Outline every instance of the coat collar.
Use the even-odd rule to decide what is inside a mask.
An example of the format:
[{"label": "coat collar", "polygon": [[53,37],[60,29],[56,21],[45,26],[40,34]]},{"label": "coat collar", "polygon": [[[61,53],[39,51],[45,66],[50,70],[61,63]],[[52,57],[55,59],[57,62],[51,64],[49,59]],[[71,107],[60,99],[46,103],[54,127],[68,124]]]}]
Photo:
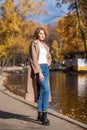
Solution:
[{"label": "coat collar", "polygon": [[43,41],[41,42],[37,39],[36,38],[35,43],[39,44],[40,43],[45,44]]},{"label": "coat collar", "polygon": [[[39,46],[40,41],[37,39],[33,42]],[[46,44],[44,44],[46,43],[42,41],[41,43],[43,44],[46,50],[48,50],[48,48]]]}]

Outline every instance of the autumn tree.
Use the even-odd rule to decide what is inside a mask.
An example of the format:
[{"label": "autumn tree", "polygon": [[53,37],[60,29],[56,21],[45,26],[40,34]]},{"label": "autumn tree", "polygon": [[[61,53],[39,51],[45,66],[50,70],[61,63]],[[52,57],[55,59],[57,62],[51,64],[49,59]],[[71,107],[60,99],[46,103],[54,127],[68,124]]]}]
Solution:
[{"label": "autumn tree", "polygon": [[[87,3],[86,3],[87,1],[84,2],[81,1],[83,0],[74,0],[74,1],[71,5],[71,9],[77,10],[76,11],[78,21],[78,25],[81,35],[83,41],[85,54],[86,58],[87,56],[87,52],[86,39],[86,35],[87,33],[84,31],[87,30],[87,27],[85,23],[86,20],[82,20],[85,18],[86,13],[85,10],[86,12],[85,8],[86,10],[87,8],[84,4],[86,4],[87,5]],[[81,18],[81,16],[82,16],[82,17]]]},{"label": "autumn tree", "polygon": [[[63,3],[69,3],[68,10],[69,8],[69,13],[67,14],[68,18],[70,15],[74,17],[75,15],[76,17],[74,21],[76,20],[76,26],[78,26],[78,33],[79,33],[82,45],[80,45],[84,47],[83,52],[84,50],[87,57],[87,46],[86,48],[87,44],[87,37],[86,39],[87,35],[87,23],[86,25],[87,21],[86,17],[87,17],[86,13],[87,11],[86,12],[87,8],[87,0],[83,1],[84,0],[71,0],[73,1],[69,0],[62,0],[62,4],[61,2],[57,0],[56,6],[59,7],[60,6],[61,7]],[[79,39],[78,42],[79,44]],[[78,49],[79,51],[79,48]]]},{"label": "autumn tree", "polygon": [[59,63],[63,62],[64,58],[64,56],[62,50],[61,44],[57,44],[59,43],[55,40],[54,40],[51,47],[52,61],[55,63]]},{"label": "autumn tree", "polygon": [[[13,0],[6,0],[6,2],[4,2],[1,8],[2,9],[1,14],[2,12],[2,18],[0,24],[1,22],[0,31],[1,29],[0,34],[0,46],[2,58],[3,56],[8,63],[8,60],[12,57],[11,52],[11,48],[13,45],[14,41],[13,39],[14,35],[20,32],[20,29],[21,17],[17,17],[17,15],[14,8],[14,4]],[[4,56],[3,54],[4,51]]]},{"label": "autumn tree", "polygon": [[[31,15],[42,15],[44,12],[47,13],[44,7],[43,6],[44,2],[41,2],[41,0],[36,1],[24,0],[18,0],[18,4],[16,5],[14,4],[14,0],[7,0],[2,4],[1,8],[1,12],[0,29],[0,55],[1,59],[4,59],[6,63],[7,62],[11,59],[15,59],[16,51],[17,49],[17,53],[21,53],[21,49],[23,54],[29,53],[28,52],[28,47],[30,43],[26,41],[29,40],[30,42],[30,39],[31,31],[29,31],[32,27],[32,31],[35,24],[33,23],[35,22],[30,22],[30,27],[27,23],[27,25],[25,25],[28,17],[29,19]],[[18,40],[19,38],[19,42]],[[43,10],[40,10],[41,9]],[[26,44],[27,43],[29,44]]]},{"label": "autumn tree", "polygon": [[76,21],[76,16],[74,15],[72,16],[64,17],[58,21],[58,23],[56,27],[56,29],[60,38],[60,40],[63,46],[63,50],[65,54],[68,52],[72,52],[79,51],[83,49],[83,47],[81,43],[82,39],[81,41],[81,36],[78,31],[80,31],[78,29],[78,25]]}]

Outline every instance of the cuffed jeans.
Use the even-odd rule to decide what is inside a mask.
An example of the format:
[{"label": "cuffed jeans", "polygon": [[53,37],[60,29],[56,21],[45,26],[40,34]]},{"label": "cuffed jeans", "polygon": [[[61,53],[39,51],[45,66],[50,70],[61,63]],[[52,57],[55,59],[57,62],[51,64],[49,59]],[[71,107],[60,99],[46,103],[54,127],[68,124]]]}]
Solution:
[{"label": "cuffed jeans", "polygon": [[41,112],[48,109],[49,100],[50,88],[48,84],[49,80],[49,68],[47,64],[40,64],[40,65],[42,72],[43,76],[44,74],[44,80],[42,81],[39,80],[39,74],[36,74],[36,80],[38,85],[39,83],[39,88],[40,86],[39,91],[38,104],[38,112]]}]

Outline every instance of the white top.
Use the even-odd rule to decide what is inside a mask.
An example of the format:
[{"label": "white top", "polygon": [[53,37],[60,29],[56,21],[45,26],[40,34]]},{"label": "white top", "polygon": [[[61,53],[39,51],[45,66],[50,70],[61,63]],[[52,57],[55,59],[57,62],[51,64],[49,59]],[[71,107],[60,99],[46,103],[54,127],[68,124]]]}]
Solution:
[{"label": "white top", "polygon": [[40,50],[38,63],[41,64],[47,64],[47,51],[42,43],[39,44]]}]

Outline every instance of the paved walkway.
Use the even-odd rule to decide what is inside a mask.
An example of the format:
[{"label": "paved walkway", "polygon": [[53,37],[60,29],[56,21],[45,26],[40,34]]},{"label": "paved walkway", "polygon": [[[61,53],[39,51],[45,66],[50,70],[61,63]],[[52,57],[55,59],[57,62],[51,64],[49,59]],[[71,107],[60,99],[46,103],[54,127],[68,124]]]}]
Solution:
[{"label": "paved walkway", "polygon": [[0,130],[40,130],[38,129],[43,130],[83,130],[87,129],[87,125],[84,124],[73,120],[62,115],[54,112],[50,110],[49,109],[48,116],[49,120],[50,118],[50,124],[49,126],[45,126],[40,123],[42,122],[38,122],[36,119],[37,117],[37,113],[36,104],[32,103],[30,103],[26,101],[22,98],[18,96],[13,94],[7,90],[2,86],[0,81]]}]

